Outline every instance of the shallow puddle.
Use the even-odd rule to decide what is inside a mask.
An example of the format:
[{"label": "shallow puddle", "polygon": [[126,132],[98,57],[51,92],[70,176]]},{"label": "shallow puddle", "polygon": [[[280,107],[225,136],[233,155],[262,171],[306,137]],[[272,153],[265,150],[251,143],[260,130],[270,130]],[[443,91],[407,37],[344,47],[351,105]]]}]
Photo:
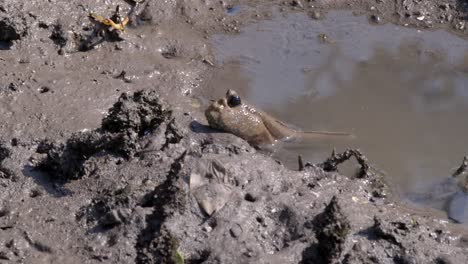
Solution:
[{"label": "shallow puddle", "polygon": [[303,14],[277,15],[271,20],[247,27],[238,35],[215,35],[213,40],[217,62],[223,66],[209,83],[210,97],[217,98],[223,96],[227,89],[235,89],[252,104],[285,122],[302,130],[351,131],[357,138],[353,140],[343,140],[303,142],[299,144],[286,144],[276,155],[288,166],[297,168],[297,154],[301,154],[306,161],[319,162],[329,156],[333,148],[341,151],[350,147],[359,147],[374,165],[386,172],[387,180],[403,194],[429,192],[435,183],[449,176],[468,152],[468,48],[467,41],[444,31],[421,31],[388,24],[382,25],[370,25],[366,17],[355,16],[345,10],[327,13],[325,20],[313,20]]}]

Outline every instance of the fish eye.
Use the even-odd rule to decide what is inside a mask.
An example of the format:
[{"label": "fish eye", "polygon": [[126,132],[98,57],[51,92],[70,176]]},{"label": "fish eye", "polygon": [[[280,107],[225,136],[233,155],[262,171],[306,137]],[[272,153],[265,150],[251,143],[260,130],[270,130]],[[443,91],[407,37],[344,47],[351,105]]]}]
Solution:
[{"label": "fish eye", "polygon": [[241,103],[241,99],[239,95],[233,95],[229,97],[228,101],[228,105],[231,107],[235,107],[240,105]]}]

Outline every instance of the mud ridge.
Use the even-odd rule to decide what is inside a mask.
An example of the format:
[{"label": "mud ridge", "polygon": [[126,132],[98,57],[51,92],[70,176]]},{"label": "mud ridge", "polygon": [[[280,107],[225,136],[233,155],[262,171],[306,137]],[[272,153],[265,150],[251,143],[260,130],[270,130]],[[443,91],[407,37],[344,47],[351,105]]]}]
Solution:
[{"label": "mud ridge", "polygon": [[165,181],[151,192],[146,195],[148,197],[143,206],[147,207],[151,206],[153,211],[146,219],[147,227],[141,231],[138,237],[138,241],[136,247],[138,255],[137,254],[136,263],[176,263],[176,257],[179,244],[178,239],[171,235],[170,231],[164,226],[165,221],[178,212],[182,214],[186,206],[184,188],[180,187],[180,173],[186,153],[185,151],[181,156],[174,160],[167,177]]},{"label": "mud ridge", "polygon": [[[77,133],[72,135],[67,141],[63,143],[51,142],[47,140],[40,143],[38,147],[37,152],[46,156],[42,162],[38,164],[38,168],[51,172],[56,177],[66,181],[80,178],[85,175],[89,175],[93,170],[93,164],[87,163],[90,158],[95,155],[112,155],[128,159],[133,157],[137,152],[143,148],[140,144],[141,138],[147,136],[153,132],[164,122],[169,120],[171,116],[171,112],[167,110],[165,106],[154,91],[140,91],[131,96],[126,94],[122,94],[119,99],[110,110],[108,116],[103,119],[102,128],[94,131]],[[180,141],[181,135],[177,135],[167,141],[165,145],[171,142],[175,143]]]}]

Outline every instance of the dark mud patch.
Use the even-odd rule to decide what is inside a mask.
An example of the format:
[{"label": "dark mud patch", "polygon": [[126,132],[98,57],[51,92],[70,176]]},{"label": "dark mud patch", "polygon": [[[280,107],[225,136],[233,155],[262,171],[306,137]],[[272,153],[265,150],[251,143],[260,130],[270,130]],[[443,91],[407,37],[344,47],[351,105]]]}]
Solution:
[{"label": "dark mud patch", "polygon": [[3,166],[3,161],[11,155],[11,150],[7,147],[5,143],[0,141],[0,178],[5,178],[3,179],[10,178],[13,176],[13,172],[9,169]]},{"label": "dark mud patch", "polygon": [[25,35],[25,31],[24,30],[21,26],[21,24],[16,23],[10,19],[8,18],[0,18],[0,41],[9,42],[11,42],[15,40],[19,40],[21,37]]},{"label": "dark mud patch", "polygon": [[59,20],[56,24],[53,25],[53,28],[51,33],[50,38],[58,47],[62,48],[66,46],[69,40],[69,37],[67,31],[67,26],[63,21]]}]

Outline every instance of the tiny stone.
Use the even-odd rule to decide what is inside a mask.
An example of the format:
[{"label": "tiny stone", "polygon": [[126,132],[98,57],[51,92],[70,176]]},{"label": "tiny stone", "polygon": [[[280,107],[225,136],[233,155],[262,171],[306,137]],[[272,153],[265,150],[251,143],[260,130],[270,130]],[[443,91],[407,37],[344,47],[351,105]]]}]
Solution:
[{"label": "tiny stone", "polygon": [[322,14],[318,11],[317,10],[313,11],[310,15],[310,17],[317,20],[322,18]]},{"label": "tiny stone", "polygon": [[42,191],[39,189],[32,189],[30,193],[30,197],[33,198],[38,197],[42,195]]},{"label": "tiny stone", "polygon": [[380,24],[382,21],[380,16],[373,14],[372,16],[371,14],[371,18],[370,16],[372,22],[378,24]]},{"label": "tiny stone", "polygon": [[230,233],[233,238],[237,238],[242,234],[242,230],[239,225],[235,224],[237,225],[235,225],[230,229]]},{"label": "tiny stone", "polygon": [[439,5],[439,8],[444,10],[448,10],[449,9],[449,5],[446,3]]},{"label": "tiny stone", "polygon": [[19,61],[20,64],[25,64],[30,63],[30,60],[26,58],[21,58]]},{"label": "tiny stone", "polygon": [[122,219],[121,219],[117,210],[113,210],[108,213],[107,214],[103,220],[102,224],[105,226],[114,226],[118,225],[122,223]]},{"label": "tiny stone", "polygon": [[44,86],[40,88],[39,87],[39,92],[42,93],[46,93],[50,91],[52,89],[48,88],[50,87]]},{"label": "tiny stone", "polygon": [[303,6],[301,2],[297,0],[293,0],[292,2],[291,0],[291,6],[298,7],[302,8]]},{"label": "tiny stone", "polygon": [[208,233],[210,233],[211,232],[213,228],[211,226],[207,225],[206,225],[202,227],[202,230]]}]

